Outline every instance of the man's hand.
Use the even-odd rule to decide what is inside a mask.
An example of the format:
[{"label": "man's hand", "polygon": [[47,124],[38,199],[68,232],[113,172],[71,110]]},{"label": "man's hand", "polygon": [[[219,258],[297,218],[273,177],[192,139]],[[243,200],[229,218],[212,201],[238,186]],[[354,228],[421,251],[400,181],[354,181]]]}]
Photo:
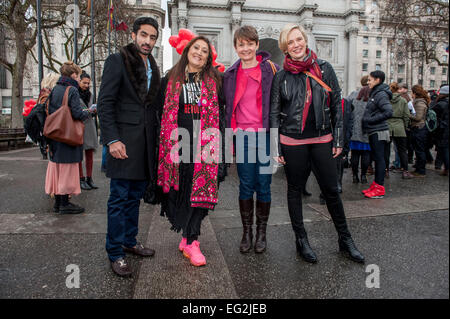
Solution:
[{"label": "man's hand", "polygon": [[109,151],[112,156],[117,159],[124,159],[128,158],[128,157],[126,153],[126,149],[125,144],[119,141],[118,141],[109,145]]},{"label": "man's hand", "polygon": [[343,148],[339,148],[333,147],[332,150],[333,158],[335,158],[339,156],[342,152]]}]

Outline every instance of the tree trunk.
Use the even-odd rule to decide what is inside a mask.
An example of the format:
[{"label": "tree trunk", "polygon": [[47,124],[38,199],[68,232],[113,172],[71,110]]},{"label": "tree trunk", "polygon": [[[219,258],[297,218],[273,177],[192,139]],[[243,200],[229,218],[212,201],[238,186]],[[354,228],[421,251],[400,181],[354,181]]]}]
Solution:
[{"label": "tree trunk", "polygon": [[23,84],[24,72],[26,61],[27,53],[26,49],[23,44],[25,41],[25,34],[16,34],[16,56],[15,60],[14,69],[12,73],[12,91],[11,114],[12,118],[11,125],[12,128],[23,128],[23,119],[22,112],[24,103],[23,98]]}]

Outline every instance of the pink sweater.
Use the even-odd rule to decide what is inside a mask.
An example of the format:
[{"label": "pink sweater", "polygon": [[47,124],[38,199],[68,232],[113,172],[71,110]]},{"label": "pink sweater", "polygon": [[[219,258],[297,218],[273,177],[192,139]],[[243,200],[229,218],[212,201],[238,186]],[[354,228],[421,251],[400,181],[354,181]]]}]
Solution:
[{"label": "pink sweater", "polygon": [[235,102],[236,107],[235,111],[236,127],[245,130],[258,131],[258,129],[263,128],[262,117],[262,100],[261,77],[261,71],[259,63],[256,67],[246,69],[242,69],[240,65],[239,75],[237,78],[237,86],[241,94],[237,94]]}]

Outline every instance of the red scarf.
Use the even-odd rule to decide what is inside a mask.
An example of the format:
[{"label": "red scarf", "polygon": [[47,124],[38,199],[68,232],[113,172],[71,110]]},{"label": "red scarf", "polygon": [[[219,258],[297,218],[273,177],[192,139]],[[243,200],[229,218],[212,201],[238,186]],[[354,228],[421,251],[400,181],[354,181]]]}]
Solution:
[{"label": "red scarf", "polygon": [[[317,62],[317,56],[314,51],[313,51],[308,48],[306,52],[306,58],[302,61],[295,61],[288,55],[286,55],[283,65],[284,70],[288,71],[294,74],[299,74],[299,73],[308,71],[310,72],[321,80],[322,80],[322,73],[320,68]],[[305,103],[303,108],[302,127],[301,131],[303,132],[311,103],[312,101],[312,94],[310,78],[311,77],[307,76],[306,81],[306,94]]]},{"label": "red scarf", "polygon": [[[198,142],[197,149],[197,156],[195,160],[192,188],[190,199],[192,207],[199,207],[213,210],[218,201],[218,164],[220,151],[219,110],[218,99],[216,89],[216,85],[213,79],[209,78],[206,82],[202,81],[202,85],[200,101],[202,106],[201,111],[201,137]],[[173,152],[178,144],[178,139],[172,141],[171,136],[173,130],[175,136],[178,137],[178,120],[179,98],[181,90],[179,81],[177,82],[175,91],[172,90],[172,80],[170,80],[167,86],[167,90],[161,122],[160,143],[157,185],[162,186],[164,193],[168,193],[172,186],[177,192],[179,188],[179,155],[178,151]]]}]

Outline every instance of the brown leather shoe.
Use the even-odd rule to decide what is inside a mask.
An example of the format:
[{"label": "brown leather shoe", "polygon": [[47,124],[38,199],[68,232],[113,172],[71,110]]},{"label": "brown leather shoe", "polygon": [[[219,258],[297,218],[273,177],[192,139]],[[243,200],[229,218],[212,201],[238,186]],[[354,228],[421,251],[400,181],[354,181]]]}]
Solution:
[{"label": "brown leather shoe", "polygon": [[144,257],[150,257],[154,255],[155,253],[156,252],[152,249],[144,247],[142,244],[139,243],[138,242],[134,248],[123,247],[123,249],[126,253],[127,252]]},{"label": "brown leather shoe", "polygon": [[124,277],[131,276],[132,272],[132,271],[130,267],[127,262],[122,258],[120,258],[115,261],[116,262],[111,262],[111,266],[113,271],[118,275]]}]

